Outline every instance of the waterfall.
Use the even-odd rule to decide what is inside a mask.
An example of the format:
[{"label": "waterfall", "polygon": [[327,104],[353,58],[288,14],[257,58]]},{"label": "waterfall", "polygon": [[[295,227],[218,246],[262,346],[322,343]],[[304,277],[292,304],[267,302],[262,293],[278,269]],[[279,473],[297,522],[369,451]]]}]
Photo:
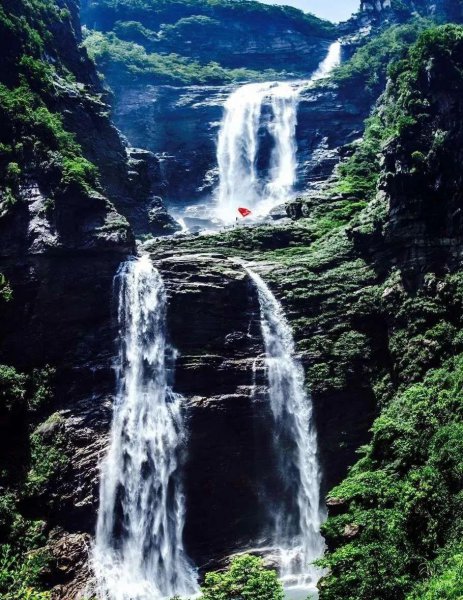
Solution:
[{"label": "waterfall", "polygon": [[309,81],[252,83],[244,85],[235,90],[227,99],[218,139],[217,158],[219,173],[219,184],[216,194],[218,218],[227,223],[235,222],[238,207],[243,206],[251,208],[256,216],[266,215],[275,206],[291,199],[297,179],[297,149],[296,136],[297,116],[300,92],[315,82],[328,75],[331,70],[340,63],[341,46],[338,41],[331,45],[327,55]]},{"label": "waterfall", "polygon": [[[228,99],[225,105],[225,114],[219,135],[217,156],[220,182],[218,190],[218,217],[228,223],[234,221],[238,207],[243,205],[264,214],[279,200],[283,201],[289,197],[296,181],[296,154],[295,133],[297,117],[297,105],[298,89],[289,84],[269,82],[248,84],[237,89]],[[260,148],[261,127],[265,127],[273,145],[265,178],[260,176],[257,164],[258,155]],[[269,103],[271,117],[266,121],[262,118],[264,103]]]},{"label": "waterfall", "polygon": [[197,591],[196,577],[183,548],[184,501],[179,470],[180,456],[184,440],[184,428],[182,412],[182,397],[174,393],[169,385],[166,361],[169,351],[166,341],[166,296],[162,278],[146,255],[138,259],[124,263],[115,279],[118,286],[118,315],[120,331],[117,396],[114,409],[109,450],[102,466],[99,510],[93,560],[99,598],[111,600],[157,600],[179,594],[189,594]]},{"label": "waterfall", "polygon": [[317,454],[317,437],[314,425],[312,400],[305,390],[304,369],[295,356],[295,345],[292,333],[281,306],[261,277],[250,269],[245,267],[257,290],[261,313],[261,326],[265,348],[269,399],[275,427],[275,441],[280,467],[280,475],[282,479],[281,502],[276,504],[273,530],[273,545],[279,549],[281,577],[287,585],[314,588],[322,573],[320,569],[310,564],[322,556],[324,551],[324,541],[319,530],[325,517],[320,498],[321,474]]}]

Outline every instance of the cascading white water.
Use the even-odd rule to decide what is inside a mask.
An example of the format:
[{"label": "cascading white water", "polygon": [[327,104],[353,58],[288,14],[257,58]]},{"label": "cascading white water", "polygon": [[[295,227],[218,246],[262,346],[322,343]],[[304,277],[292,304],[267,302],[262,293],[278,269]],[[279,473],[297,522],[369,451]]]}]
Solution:
[{"label": "cascading white water", "polygon": [[168,370],[166,366],[166,297],[162,278],[147,256],[123,264],[118,274],[120,342],[117,397],[115,402],[109,451],[103,464],[100,488],[100,502],[93,559],[98,597],[110,600],[157,600],[175,595],[195,593],[197,589],[196,575],[185,554],[182,541],[184,518],[184,501],[179,470],[179,463],[184,437],[181,396],[173,392],[168,382]]},{"label": "cascading white water", "polygon": [[[228,99],[225,105],[225,114],[219,135],[217,156],[220,180],[217,199],[218,207],[218,217],[225,222],[233,222],[236,216],[238,207],[245,206],[261,213],[269,210],[277,199],[284,200],[290,194],[295,183],[296,169],[296,155],[295,136],[298,89],[289,84],[271,82],[249,84],[238,88]],[[273,144],[267,177],[263,180],[259,175],[256,162],[258,157],[260,128],[265,126]],[[268,102],[271,112],[270,120],[264,124],[262,117],[263,104]]]},{"label": "cascading white water", "polygon": [[317,456],[317,437],[313,420],[312,398],[305,392],[304,369],[295,356],[295,345],[291,329],[285,317],[282,307],[262,278],[249,268],[245,267],[257,290],[261,313],[261,327],[265,346],[269,396],[275,427],[275,442],[280,464],[280,472],[286,489],[295,494],[295,507],[299,517],[294,524],[294,516],[286,504],[276,506],[273,543],[279,550],[281,575],[284,582],[291,586],[301,586],[314,589],[323,571],[310,563],[322,556],[324,551],[324,541],[319,530],[326,516],[320,498],[321,473]]},{"label": "cascading white water", "polygon": [[[253,209],[255,216],[266,215],[271,208],[291,198],[297,178],[297,153],[296,132],[299,97],[301,90],[324,77],[336,66],[340,63],[341,46],[338,41],[331,45],[327,55],[309,81],[252,83],[240,87],[231,94],[225,104],[225,111],[218,138],[217,159],[219,171],[219,185],[216,192],[217,208],[217,217],[225,223],[232,223],[238,214],[237,209],[242,206]],[[267,138],[265,145],[271,149],[270,155],[266,160],[267,164],[259,167],[258,162],[263,159],[261,138]]]}]

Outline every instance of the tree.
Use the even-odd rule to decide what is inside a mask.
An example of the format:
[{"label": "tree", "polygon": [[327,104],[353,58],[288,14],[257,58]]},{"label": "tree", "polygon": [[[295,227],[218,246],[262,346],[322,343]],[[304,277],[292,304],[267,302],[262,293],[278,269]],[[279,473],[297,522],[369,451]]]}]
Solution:
[{"label": "tree", "polygon": [[205,582],[202,588],[201,600],[283,600],[284,596],[283,588],[275,571],[265,569],[261,558],[248,555],[235,557],[228,570],[224,572],[213,572],[206,575]]}]

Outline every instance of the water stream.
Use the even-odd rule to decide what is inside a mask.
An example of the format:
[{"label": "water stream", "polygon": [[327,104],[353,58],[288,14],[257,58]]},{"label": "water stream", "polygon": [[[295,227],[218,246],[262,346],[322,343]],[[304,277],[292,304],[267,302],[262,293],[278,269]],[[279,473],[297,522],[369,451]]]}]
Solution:
[{"label": "water stream", "polygon": [[268,395],[274,422],[275,449],[279,460],[281,484],[279,494],[280,500],[274,507],[273,539],[272,544],[277,550],[281,577],[286,587],[316,591],[316,585],[323,572],[311,564],[322,556],[324,551],[324,541],[319,529],[326,516],[320,497],[321,472],[319,466],[317,437],[313,419],[312,399],[305,389],[305,379],[303,365],[297,360],[293,335],[280,304],[262,278],[250,269],[246,269],[258,292],[261,314],[261,327],[265,348],[265,358],[268,382]]},{"label": "water stream", "polygon": [[341,44],[335,41],[330,47],[327,55],[310,79],[305,81],[252,83],[239,87],[227,99],[218,139],[217,158],[219,173],[219,184],[216,192],[217,216],[222,222],[233,223],[238,215],[237,210],[241,206],[251,209],[256,217],[266,215],[275,206],[292,198],[297,180],[297,148],[296,133],[298,106],[301,91],[326,76],[341,62]]},{"label": "water stream", "polygon": [[118,314],[120,333],[117,394],[114,410],[109,451],[103,464],[100,488],[100,501],[93,561],[97,581],[98,597],[110,600],[158,600],[178,595],[189,595],[197,591],[196,575],[184,551],[182,537],[184,522],[184,501],[180,468],[184,434],[182,398],[171,390],[167,365],[169,348],[166,342],[166,296],[162,278],[146,255],[123,264],[116,279],[118,290]]}]

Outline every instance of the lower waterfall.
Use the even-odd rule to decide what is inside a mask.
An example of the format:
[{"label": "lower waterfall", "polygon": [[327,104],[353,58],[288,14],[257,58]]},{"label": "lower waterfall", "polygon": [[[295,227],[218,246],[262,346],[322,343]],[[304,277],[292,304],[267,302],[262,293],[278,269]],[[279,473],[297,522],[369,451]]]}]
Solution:
[{"label": "lower waterfall", "polygon": [[115,402],[109,450],[103,465],[100,487],[100,502],[93,559],[98,597],[110,600],[155,600],[194,593],[198,590],[195,573],[184,551],[182,540],[184,521],[184,500],[179,469],[184,433],[182,410],[182,397],[172,391],[168,380],[166,332],[166,296],[162,278],[146,255],[138,259],[124,263],[117,276],[120,338],[117,397]]},{"label": "lower waterfall", "polygon": [[[295,355],[295,345],[292,332],[280,304],[262,278],[250,269],[245,267],[257,290],[261,313],[261,326],[265,348],[269,399],[274,422],[275,448],[278,455],[282,482],[281,503],[275,507],[272,544],[278,551],[281,577],[286,586],[314,588],[323,572],[310,563],[322,556],[324,551],[324,541],[319,530],[325,517],[320,498],[321,473],[318,461],[317,437],[313,420],[313,410],[311,398],[306,392],[304,370]],[[285,491],[293,505],[284,502]]]}]

